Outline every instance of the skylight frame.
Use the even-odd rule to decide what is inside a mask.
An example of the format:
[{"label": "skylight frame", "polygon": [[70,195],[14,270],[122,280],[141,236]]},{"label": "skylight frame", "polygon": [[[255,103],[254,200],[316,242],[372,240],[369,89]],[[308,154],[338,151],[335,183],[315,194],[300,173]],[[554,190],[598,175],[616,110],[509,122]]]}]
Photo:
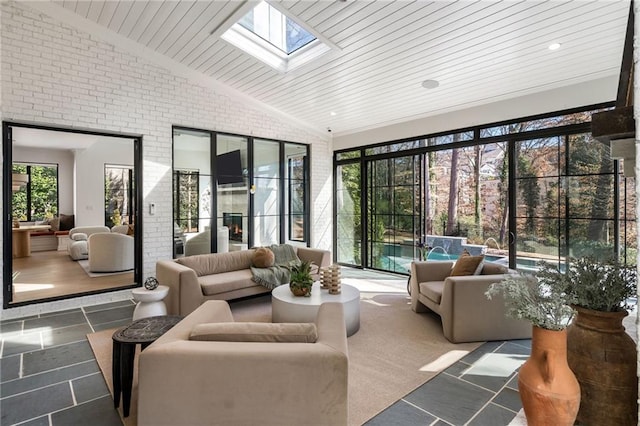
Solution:
[{"label": "skylight frame", "polygon": [[[222,39],[282,73],[287,73],[332,50],[340,50],[336,45],[313,29],[303,21],[289,12],[276,2],[263,1],[249,1],[245,7],[238,10],[222,26],[211,34],[218,33]],[[288,54],[252,31],[239,24],[239,20],[261,3],[267,3],[287,18],[292,20],[316,39]]]}]

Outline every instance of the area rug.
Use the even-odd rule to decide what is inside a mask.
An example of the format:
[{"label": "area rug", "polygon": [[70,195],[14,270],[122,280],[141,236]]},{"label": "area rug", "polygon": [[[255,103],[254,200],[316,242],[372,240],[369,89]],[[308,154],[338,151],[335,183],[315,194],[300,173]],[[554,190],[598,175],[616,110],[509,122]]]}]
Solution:
[{"label": "area rug", "polygon": [[84,271],[89,277],[100,277],[107,276],[125,274],[130,273],[133,271],[132,270],[113,272],[99,272],[101,273],[91,272],[89,269],[89,261],[87,260],[78,260],[77,262],[78,264]]},{"label": "area rug", "polygon": [[[360,330],[348,339],[349,363],[349,425],[361,425],[462,357],[477,348],[481,343],[452,344],[443,337],[440,319],[435,314],[415,314],[410,307],[410,300],[406,294],[388,293],[361,293],[361,321]],[[271,321],[271,304],[268,296],[230,303],[236,321]],[[112,393],[111,370],[111,337],[113,329],[87,335],[109,388]],[[124,426],[135,426],[137,411],[137,369],[136,365],[130,417],[123,418]]]}]

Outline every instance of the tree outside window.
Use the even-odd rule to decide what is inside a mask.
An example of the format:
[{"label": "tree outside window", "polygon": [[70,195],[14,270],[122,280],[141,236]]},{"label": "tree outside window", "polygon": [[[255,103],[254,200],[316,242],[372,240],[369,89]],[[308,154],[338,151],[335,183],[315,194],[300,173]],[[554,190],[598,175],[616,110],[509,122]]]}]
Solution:
[{"label": "tree outside window", "polygon": [[[174,217],[178,226],[185,232],[198,232],[199,216],[199,198],[198,194],[199,182],[199,172],[192,170],[176,170],[174,173]],[[208,197],[210,200],[210,190]]]},{"label": "tree outside window", "polygon": [[28,183],[23,187],[14,191],[12,197],[12,212],[13,218],[22,221],[39,221],[51,218],[58,215],[58,169],[57,165],[42,165],[14,163],[12,167],[12,173],[28,174]]},{"label": "tree outside window", "polygon": [[133,223],[133,190],[132,186],[133,180],[133,168],[129,166],[123,166],[105,165],[105,225],[109,227],[120,225]]}]

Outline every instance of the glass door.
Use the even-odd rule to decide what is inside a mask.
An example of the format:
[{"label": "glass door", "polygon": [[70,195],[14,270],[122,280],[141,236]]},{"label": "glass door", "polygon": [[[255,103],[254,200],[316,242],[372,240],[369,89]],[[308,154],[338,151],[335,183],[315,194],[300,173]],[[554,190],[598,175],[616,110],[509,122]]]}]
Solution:
[{"label": "glass door", "polygon": [[250,180],[249,171],[249,146],[247,137],[220,134],[216,134],[216,158],[215,162],[216,174],[216,187],[217,247],[218,252],[232,251],[246,249],[254,243],[249,240],[253,220],[249,215],[249,184]]},{"label": "glass door", "polygon": [[265,246],[280,243],[280,221],[281,197],[280,190],[281,186],[280,171],[280,142],[255,139],[253,145],[253,184],[250,188],[250,192],[253,199],[253,246]]},{"label": "glass door", "polygon": [[517,269],[535,269],[535,263],[542,261],[564,263],[567,257],[594,256],[600,258],[614,257],[618,249],[619,239],[616,212],[614,205],[616,187],[614,183],[614,164],[609,155],[609,148],[593,139],[590,132],[570,135],[519,141],[515,142],[516,172],[514,182],[516,194],[515,224],[517,247]]},{"label": "glass door", "polygon": [[368,195],[367,212],[367,267],[403,273],[408,273],[414,255],[416,236],[420,234],[421,177],[421,156],[416,155],[377,160],[367,162],[367,191]]},{"label": "glass door", "polygon": [[358,162],[338,165],[336,169],[336,196],[335,194],[337,216],[336,223],[336,258],[337,262],[355,266],[364,266],[362,260],[362,238],[361,203],[362,199],[361,194],[361,164],[359,160]]}]

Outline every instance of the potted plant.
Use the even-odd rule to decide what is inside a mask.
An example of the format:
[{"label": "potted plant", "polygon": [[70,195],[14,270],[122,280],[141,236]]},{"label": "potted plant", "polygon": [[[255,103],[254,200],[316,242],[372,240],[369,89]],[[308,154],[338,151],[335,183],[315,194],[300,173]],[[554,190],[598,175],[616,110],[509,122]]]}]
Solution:
[{"label": "potted plant", "polygon": [[508,275],[503,281],[492,284],[486,293],[487,297],[491,299],[499,295],[503,296],[507,315],[514,318],[527,320],[532,323],[532,344],[530,357],[521,367],[518,376],[518,388],[528,425],[573,425],[580,405],[580,387],[567,362],[567,328],[574,313],[573,309],[568,305],[568,296],[564,289],[563,283],[553,279],[556,272],[552,266],[540,263],[540,270],[534,275]]},{"label": "potted plant", "polygon": [[566,272],[557,278],[563,280],[571,302],[577,313],[575,319],[567,331],[568,361],[570,367],[574,372],[582,388],[582,401],[577,419],[580,424],[601,424],[636,425],[638,418],[638,390],[636,373],[637,363],[637,354],[635,342],[625,331],[622,321],[628,314],[628,299],[636,295],[637,272],[635,267],[628,267],[612,259],[600,260],[593,257],[569,258]]},{"label": "potted plant", "polygon": [[313,284],[313,279],[311,275],[311,270],[312,262],[304,260],[300,260],[291,264],[288,268],[290,272],[290,283],[289,285],[290,289],[295,296],[304,296],[308,297],[311,295],[311,291]]}]

